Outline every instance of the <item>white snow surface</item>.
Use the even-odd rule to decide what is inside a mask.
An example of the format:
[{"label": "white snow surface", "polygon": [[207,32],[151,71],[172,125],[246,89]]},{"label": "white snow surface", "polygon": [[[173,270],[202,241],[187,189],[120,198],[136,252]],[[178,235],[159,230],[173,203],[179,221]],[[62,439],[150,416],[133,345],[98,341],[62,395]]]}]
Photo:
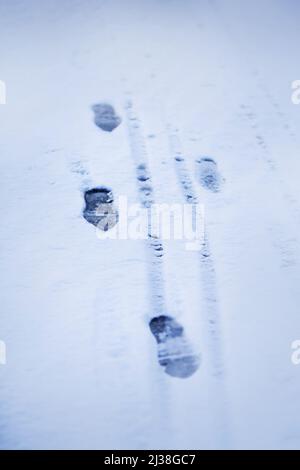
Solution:
[{"label": "white snow surface", "polygon": [[[90,0],[16,1],[0,0],[0,77],[7,85],[7,104],[0,105],[1,215],[0,243],[1,247],[0,339],[6,342],[8,364],[0,366],[0,449],[230,449],[249,448],[300,449],[300,367],[291,362],[291,342],[300,338],[300,188],[299,139],[300,107],[291,103],[291,83],[299,77],[300,4],[295,0]],[[214,266],[202,267],[199,253],[186,250],[184,241],[166,242],[162,270],[167,314],[177,318],[202,360],[198,371],[186,380],[167,376],[157,361],[157,346],[147,324],[153,315],[147,249],[144,240],[98,240],[94,227],[82,218],[83,190],[100,185],[112,187],[115,197],[126,195],[130,203],[139,203],[134,158],[125,110],[128,99],[132,102],[147,155],[157,202],[184,203],[169,135],[175,130],[199,201],[205,204],[206,230]],[[219,193],[210,193],[198,184],[195,161],[205,155],[213,157],[225,181]],[[101,102],[112,103],[123,123],[109,134],[94,126],[91,105]]]}]

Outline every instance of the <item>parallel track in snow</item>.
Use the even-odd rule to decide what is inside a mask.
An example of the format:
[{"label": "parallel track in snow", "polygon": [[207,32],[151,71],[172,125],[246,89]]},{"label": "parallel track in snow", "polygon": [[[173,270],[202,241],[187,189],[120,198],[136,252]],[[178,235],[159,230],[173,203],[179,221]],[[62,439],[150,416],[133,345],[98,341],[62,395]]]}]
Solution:
[{"label": "parallel track in snow", "polygon": [[[213,379],[212,390],[212,394],[215,400],[216,408],[215,412],[220,428],[221,437],[223,442],[229,442],[230,438],[230,426],[228,416],[228,400],[225,382],[225,371],[224,358],[223,337],[218,299],[216,271],[213,254],[210,245],[209,236],[206,228],[204,225],[204,237],[202,246],[199,252],[195,252],[195,256],[199,256],[200,268],[200,276],[199,283],[203,299],[204,311],[199,311],[199,315],[203,316],[205,324],[207,328],[205,333],[209,350],[208,352],[210,363],[210,368]],[[183,199],[188,204],[200,204],[199,197],[187,164],[180,139],[178,130],[171,127],[171,125],[167,125],[167,129],[169,141],[170,156],[173,162],[177,176],[178,183],[181,189]]]},{"label": "parallel track in snow", "polygon": [[151,306],[152,310],[149,316],[149,327],[158,344],[158,357],[160,365],[164,367],[166,373],[174,377],[186,378],[191,376],[198,370],[199,364],[199,356],[194,352],[192,347],[184,332],[184,327],[173,317],[172,313],[167,312],[167,308],[165,298],[165,286],[163,270],[163,264],[164,252],[163,245],[160,235],[160,228],[152,225],[156,223],[152,218],[151,209],[154,203],[154,190],[150,173],[147,152],[145,143],[141,129],[141,124],[134,110],[131,101],[125,105],[131,152],[136,171],[136,177],[138,188],[139,199],[142,207],[148,211],[148,232],[146,241],[147,249],[147,265],[151,267],[148,269],[151,298]]}]

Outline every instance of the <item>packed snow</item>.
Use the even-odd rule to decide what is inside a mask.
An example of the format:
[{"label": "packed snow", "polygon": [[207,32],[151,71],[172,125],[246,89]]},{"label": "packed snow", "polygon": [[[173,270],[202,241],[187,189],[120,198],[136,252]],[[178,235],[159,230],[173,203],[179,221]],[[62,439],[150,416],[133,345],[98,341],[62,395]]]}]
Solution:
[{"label": "packed snow", "polygon": [[[292,343],[300,338],[300,162],[300,107],[292,98],[294,80],[300,79],[298,55],[300,3],[295,0],[96,0],[0,1],[0,81],[5,84],[6,98],[0,105],[1,202],[2,222],[0,232],[1,255],[0,346],[6,361],[0,360],[0,449],[300,449],[300,366],[292,358]],[[188,250],[185,240],[162,240],[158,237],[125,240],[100,237],[95,226],[104,215],[96,213],[99,201],[114,205],[113,214],[118,214],[118,198],[126,196],[128,204],[138,204],[148,209],[155,203],[204,205],[205,213],[204,241],[200,250]],[[112,224],[102,226],[106,234],[118,223],[119,214]]]}]

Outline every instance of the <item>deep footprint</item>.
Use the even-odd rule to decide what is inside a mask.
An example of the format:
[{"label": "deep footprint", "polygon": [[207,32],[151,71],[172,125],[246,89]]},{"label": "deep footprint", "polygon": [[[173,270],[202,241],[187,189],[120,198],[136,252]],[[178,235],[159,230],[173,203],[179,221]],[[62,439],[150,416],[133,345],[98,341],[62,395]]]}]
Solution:
[{"label": "deep footprint", "polygon": [[176,320],[169,316],[161,315],[162,316],[155,317],[149,322],[150,329],[156,340],[158,345],[158,359],[161,366],[165,368],[165,372],[172,377],[187,378],[194,374],[199,367],[200,359],[193,351],[184,334],[184,329]]},{"label": "deep footprint", "polygon": [[115,226],[118,221],[118,212],[114,206],[113,202],[114,202],[113,194],[110,188],[103,187],[98,187],[85,191],[84,196],[86,205],[83,211],[83,216],[87,222],[91,223],[101,230],[106,231],[110,229]]},{"label": "deep footprint", "polygon": [[119,126],[122,120],[116,113],[114,109],[110,104],[104,103],[100,103],[92,106],[92,110],[93,110],[95,115],[94,117],[94,121],[97,126],[104,131],[108,132],[112,132],[113,130]]},{"label": "deep footprint", "polygon": [[208,157],[205,157],[197,160],[197,175],[201,185],[212,192],[216,192],[220,191],[222,182],[218,169],[216,162],[212,158]]}]

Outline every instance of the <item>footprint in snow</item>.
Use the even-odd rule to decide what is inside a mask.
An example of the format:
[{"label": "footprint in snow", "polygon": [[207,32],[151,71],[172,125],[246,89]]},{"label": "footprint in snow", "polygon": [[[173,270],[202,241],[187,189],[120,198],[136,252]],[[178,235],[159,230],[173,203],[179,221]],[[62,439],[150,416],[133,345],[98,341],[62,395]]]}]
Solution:
[{"label": "footprint in snow", "polygon": [[121,122],[121,118],[117,115],[114,109],[110,104],[104,103],[100,103],[92,106],[92,110],[94,111],[94,121],[97,126],[104,131],[108,132],[112,132],[115,128],[119,126]]},{"label": "footprint in snow", "polygon": [[184,333],[184,329],[176,320],[169,316],[161,315],[162,316],[155,317],[149,322],[150,329],[156,340],[158,345],[158,359],[161,366],[165,368],[165,372],[172,377],[187,378],[196,372],[200,363],[200,358],[195,354]]},{"label": "footprint in snow", "polygon": [[220,191],[222,182],[223,182],[218,169],[217,164],[212,158],[208,157],[203,157],[196,161],[197,165],[197,176],[199,181],[202,186],[212,192],[216,192]]},{"label": "footprint in snow", "polygon": [[114,205],[114,200],[112,190],[106,187],[97,187],[89,190],[85,191],[84,195],[85,203],[85,207],[83,211],[83,216],[87,222],[91,223],[101,230],[106,231],[110,229],[115,226],[118,221],[118,212]]}]

